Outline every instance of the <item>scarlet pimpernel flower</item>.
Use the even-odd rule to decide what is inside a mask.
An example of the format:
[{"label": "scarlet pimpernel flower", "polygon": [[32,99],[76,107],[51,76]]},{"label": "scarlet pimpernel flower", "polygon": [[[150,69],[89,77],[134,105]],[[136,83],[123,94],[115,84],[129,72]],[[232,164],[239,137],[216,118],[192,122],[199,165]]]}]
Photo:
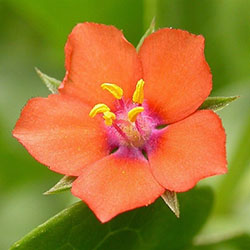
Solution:
[{"label": "scarlet pimpernel flower", "polygon": [[65,175],[77,177],[72,186],[72,193],[88,204],[100,221],[105,222],[122,212],[150,204],[167,190],[178,192],[184,192],[192,188],[201,178],[226,173],[225,133],[219,117],[212,111],[198,109],[210,93],[212,86],[212,76],[204,55],[204,38],[200,35],[194,35],[182,30],[166,28],[158,30],[147,37],[138,51],[125,39],[121,31],[112,26],[92,23],[83,23],[76,26],[71,33],[65,46],[66,60],[66,74],[57,94],[53,94],[46,98],[32,98],[24,108],[14,130],[13,134],[34,158],[54,171]]}]

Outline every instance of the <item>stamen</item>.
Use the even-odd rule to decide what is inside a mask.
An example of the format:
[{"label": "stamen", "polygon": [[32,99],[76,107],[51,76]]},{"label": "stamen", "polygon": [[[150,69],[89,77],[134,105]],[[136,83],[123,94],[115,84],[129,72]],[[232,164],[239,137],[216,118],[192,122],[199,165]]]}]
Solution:
[{"label": "stamen", "polygon": [[137,83],[135,93],[134,91],[133,98],[133,102],[135,103],[142,104],[144,100],[144,89],[143,89],[145,82],[144,83],[143,79],[140,79]]},{"label": "stamen", "polygon": [[114,121],[113,126],[122,137],[129,143],[129,140],[127,136],[119,126],[118,126]]},{"label": "stamen", "polygon": [[136,128],[144,140],[143,132],[138,122],[138,120],[136,120],[135,123]]},{"label": "stamen", "polygon": [[123,95],[123,92],[122,87],[121,89],[118,85],[110,83],[105,83],[101,84],[102,89],[107,90],[117,99],[121,99]]},{"label": "stamen", "polygon": [[105,120],[105,124],[108,126],[112,126],[113,122],[116,118],[116,116],[113,112],[107,111],[108,112],[104,112],[103,117]]},{"label": "stamen", "polygon": [[98,104],[94,106],[90,112],[89,115],[92,119],[93,118],[99,113],[102,113],[110,111],[110,109],[107,105],[103,104]]},{"label": "stamen", "polygon": [[135,122],[137,117],[140,113],[144,111],[144,108],[142,107],[136,107],[132,109],[128,112],[128,117],[129,121],[134,122]]}]

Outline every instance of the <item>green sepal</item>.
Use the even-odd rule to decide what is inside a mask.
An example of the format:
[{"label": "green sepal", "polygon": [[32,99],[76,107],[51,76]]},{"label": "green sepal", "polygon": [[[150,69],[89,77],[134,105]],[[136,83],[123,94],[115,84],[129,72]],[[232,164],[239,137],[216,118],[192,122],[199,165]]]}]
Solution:
[{"label": "green sepal", "polygon": [[47,195],[48,195],[60,193],[68,190],[71,189],[73,181],[77,178],[73,176],[65,176],[51,188],[47,191],[42,194]]},{"label": "green sepal", "polygon": [[36,71],[38,75],[45,84],[50,91],[54,94],[57,93],[58,89],[59,85],[60,86],[61,83],[62,82],[54,78],[50,77],[47,75],[43,73],[37,68],[35,68]]},{"label": "green sepal", "polygon": [[167,190],[166,190],[164,194],[162,195],[161,196],[164,201],[175,215],[176,215],[177,218],[179,218],[180,214],[179,208],[179,204],[176,192],[171,191]]},{"label": "green sepal", "polygon": [[149,27],[140,40],[136,48],[136,51],[140,51],[139,50],[144,41],[147,36],[154,32],[155,32],[155,18],[153,18],[151,22]]},{"label": "green sepal", "polygon": [[214,111],[216,111],[220,110],[224,108],[228,105],[235,100],[239,98],[239,96],[230,96],[228,97],[208,97],[200,107],[199,109],[210,109]]}]

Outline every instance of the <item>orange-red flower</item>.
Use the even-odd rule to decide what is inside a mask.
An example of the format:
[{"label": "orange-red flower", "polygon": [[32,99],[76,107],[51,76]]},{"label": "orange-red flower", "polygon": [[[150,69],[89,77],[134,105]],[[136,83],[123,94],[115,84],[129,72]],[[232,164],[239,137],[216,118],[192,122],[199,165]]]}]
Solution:
[{"label": "orange-red flower", "polygon": [[226,172],[225,141],[225,133],[219,117],[211,110],[197,110],[209,94],[212,87],[212,78],[209,67],[204,56],[204,38],[181,30],[165,28],[150,35],[146,38],[138,53],[134,48],[115,27],[91,23],[84,23],[76,26],[70,35],[65,48],[66,58],[66,75],[59,89],[59,93],[51,95],[47,98],[32,98],[24,108],[14,130],[13,134],[24,146],[34,158],[56,172],[66,175],[78,177],[73,184],[72,193],[87,203],[101,221],[105,222],[122,212],[149,204],[164,193],[165,189],[177,192],[184,192],[191,188],[201,179]]}]

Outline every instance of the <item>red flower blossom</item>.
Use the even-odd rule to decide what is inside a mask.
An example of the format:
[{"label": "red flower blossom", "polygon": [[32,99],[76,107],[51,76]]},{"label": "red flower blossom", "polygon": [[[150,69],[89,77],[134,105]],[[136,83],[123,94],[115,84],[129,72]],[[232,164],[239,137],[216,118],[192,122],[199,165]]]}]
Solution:
[{"label": "red flower blossom", "polygon": [[189,191],[201,178],[226,173],[225,140],[225,133],[219,117],[211,110],[197,110],[209,94],[212,87],[212,77],[204,56],[204,38],[181,30],[165,28],[150,35],[146,38],[138,53],[134,48],[115,27],[91,23],[84,23],[76,26],[70,35],[65,48],[66,58],[66,75],[59,89],[59,93],[51,95],[47,98],[32,98],[24,108],[14,130],[13,134],[34,158],[54,171],[66,175],[78,177],[73,184],[72,193],[87,203],[101,221],[105,222],[122,212],[149,204],[164,193],[165,189],[177,192]]}]

